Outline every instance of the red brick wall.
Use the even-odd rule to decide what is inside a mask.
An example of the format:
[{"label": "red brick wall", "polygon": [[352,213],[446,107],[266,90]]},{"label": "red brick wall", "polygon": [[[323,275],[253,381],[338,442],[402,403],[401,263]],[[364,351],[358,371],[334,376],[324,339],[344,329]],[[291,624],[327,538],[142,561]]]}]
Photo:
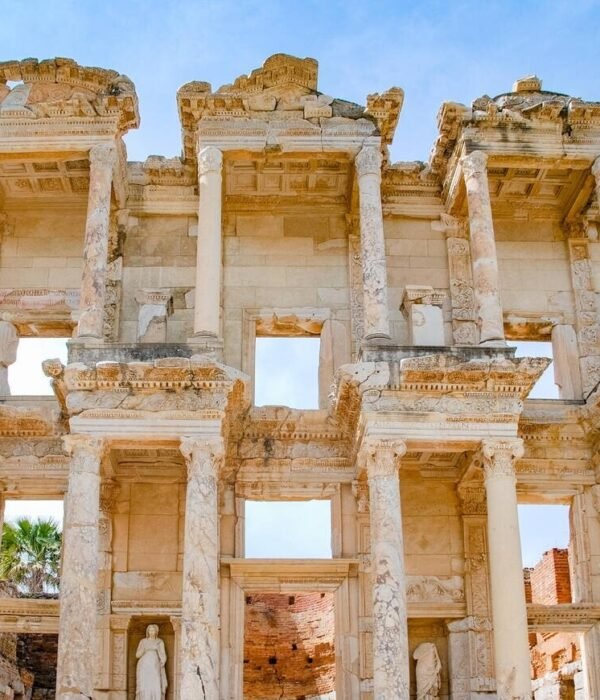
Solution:
[{"label": "red brick wall", "polygon": [[571,593],[568,554],[568,549],[554,548],[544,553],[541,559],[531,572],[530,576],[531,586],[531,599],[533,603],[549,605],[571,602]]},{"label": "red brick wall", "polygon": [[335,691],[334,611],[334,603],[332,594],[301,594],[293,596],[274,594],[251,594],[246,595],[244,654],[244,698],[259,700],[296,700],[300,698],[329,693]]}]

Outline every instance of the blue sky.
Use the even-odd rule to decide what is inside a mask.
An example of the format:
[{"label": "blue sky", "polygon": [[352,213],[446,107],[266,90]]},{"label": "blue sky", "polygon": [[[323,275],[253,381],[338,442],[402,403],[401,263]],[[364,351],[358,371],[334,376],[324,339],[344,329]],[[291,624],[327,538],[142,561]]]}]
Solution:
[{"label": "blue sky", "polygon": [[[436,116],[441,102],[448,100],[468,103],[482,94],[494,95],[510,90],[514,79],[535,72],[544,80],[544,88],[564,92],[591,100],[600,100],[600,0],[544,1],[511,0],[482,2],[382,0],[378,2],[348,0],[288,2],[245,0],[191,0],[187,1],[115,0],[0,0],[0,60],[65,56],[84,64],[112,68],[127,75],[136,83],[143,126],[126,137],[130,160],[141,160],[150,154],[179,155],[181,146],[175,96],[178,86],[192,80],[208,80],[215,88],[262,64],[267,56],[279,52],[317,58],[320,63],[319,90],[337,97],[363,103],[367,94],[397,85],[405,90],[405,102],[392,151],[392,160],[426,160],[437,133]],[[555,516],[546,511],[527,518],[527,531],[553,533],[548,544],[539,542],[536,549],[547,548],[565,536]]]},{"label": "blue sky", "polygon": [[600,101],[599,40],[600,4],[598,0],[544,1],[511,0],[482,2],[381,0],[377,2],[349,0],[286,2],[247,0],[128,1],[64,0],[1,0],[0,60],[67,56],[83,64],[114,68],[134,79],[140,99],[142,127],[127,137],[130,159],[139,160],[150,154],[177,155],[181,149],[175,97],[177,87],[191,80],[208,80],[215,88],[260,65],[270,55],[280,51],[319,59],[321,91],[364,104],[366,94],[398,85],[407,95],[392,153],[393,160],[426,160],[436,134],[436,114],[443,100],[467,102],[485,93],[492,95],[508,91],[516,78],[534,72],[543,79],[545,88]]}]

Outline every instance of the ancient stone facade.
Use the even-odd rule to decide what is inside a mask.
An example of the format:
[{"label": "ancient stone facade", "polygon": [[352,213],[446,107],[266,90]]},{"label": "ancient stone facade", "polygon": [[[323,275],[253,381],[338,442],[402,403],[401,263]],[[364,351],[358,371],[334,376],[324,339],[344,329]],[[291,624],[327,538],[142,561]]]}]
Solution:
[{"label": "ancient stone facade", "polygon": [[[243,697],[246,597],[251,596],[324,596],[333,602],[334,691],[337,699],[406,700],[416,696],[458,700],[532,697],[528,635],[562,630],[581,635],[582,698],[600,698],[600,470],[596,450],[600,426],[600,208],[600,104],[544,90],[536,77],[520,80],[504,96],[441,105],[437,140],[427,163],[391,163],[388,152],[404,100],[401,88],[369,95],[361,106],[319,92],[317,61],[275,54],[261,67],[216,90],[207,82],[189,82],[176,93],[183,138],[182,157],[128,162],[122,137],[139,123],[136,88],[116,71],[83,67],[67,59],[12,61],[0,64],[0,292],[1,331],[0,480],[3,498],[66,497],[61,600],[0,600],[0,633],[58,634],[56,694],[60,700],[124,700],[135,696],[135,652],[148,624],[156,624],[166,649],[167,699],[239,700]],[[253,560],[244,555],[246,501],[316,499],[331,501],[332,558]],[[572,602],[547,605],[525,602],[517,514],[518,502],[570,504]],[[255,339],[262,336],[320,336],[319,410],[253,406]],[[6,374],[20,337],[71,337],[67,366],[49,357],[44,364],[56,397],[33,399],[7,395]],[[532,400],[527,397],[549,361],[515,357],[508,340],[552,341],[560,400]],[[436,662],[428,686],[426,665],[414,674],[418,647]],[[297,698],[316,694],[298,687]]]}]

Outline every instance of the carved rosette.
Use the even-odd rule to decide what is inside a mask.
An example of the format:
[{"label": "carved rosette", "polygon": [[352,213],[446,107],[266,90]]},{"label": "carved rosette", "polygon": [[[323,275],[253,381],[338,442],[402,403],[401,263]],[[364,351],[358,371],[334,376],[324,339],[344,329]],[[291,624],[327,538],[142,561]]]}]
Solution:
[{"label": "carved rosette", "polygon": [[355,158],[355,166],[357,174],[359,178],[366,175],[381,175],[382,157],[381,153],[378,147],[374,146],[364,146]]},{"label": "carved rosette", "polygon": [[484,465],[484,474],[486,480],[506,477],[515,479],[515,462],[523,456],[524,450],[522,438],[512,440],[482,440],[482,453]]},{"label": "carved rosette", "polygon": [[199,176],[210,172],[220,173],[221,171],[223,160],[223,154],[219,149],[213,146],[207,146],[202,148],[201,148],[198,154],[198,168]]}]

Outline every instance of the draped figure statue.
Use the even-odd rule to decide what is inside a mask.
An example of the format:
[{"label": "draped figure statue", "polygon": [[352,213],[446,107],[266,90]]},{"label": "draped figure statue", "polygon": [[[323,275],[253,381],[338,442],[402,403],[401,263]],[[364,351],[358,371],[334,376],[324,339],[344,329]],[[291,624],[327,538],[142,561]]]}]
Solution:
[{"label": "draped figure statue", "polygon": [[428,642],[420,644],[414,651],[413,656],[416,662],[417,700],[438,700],[441,684],[441,671],[442,667],[435,644]]},{"label": "draped figure statue", "polygon": [[146,630],[146,637],[140,641],[136,654],[137,661],[136,680],[136,700],[165,700],[167,681],[165,666],[167,658],[164,643],[158,636],[159,629],[157,624],[149,624]]}]

